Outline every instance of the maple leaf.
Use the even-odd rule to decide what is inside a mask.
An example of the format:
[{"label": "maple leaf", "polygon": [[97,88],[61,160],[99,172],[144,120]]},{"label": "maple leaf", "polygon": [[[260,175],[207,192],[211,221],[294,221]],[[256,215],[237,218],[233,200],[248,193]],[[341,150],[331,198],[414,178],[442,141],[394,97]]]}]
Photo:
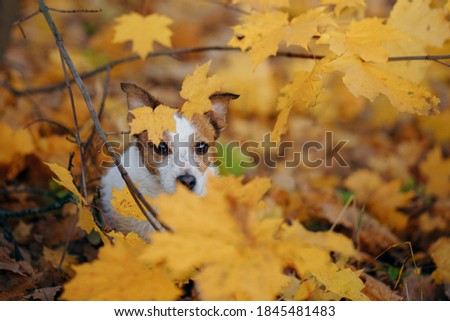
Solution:
[{"label": "maple leaf", "polygon": [[181,91],[180,92],[181,97],[186,100],[181,109],[185,116],[189,119],[196,113],[201,114],[201,115],[212,109],[212,104],[209,98],[212,94],[218,92],[222,86],[222,80],[216,75],[207,78],[207,75],[211,62],[210,61],[196,68],[193,74],[187,76],[183,82]]},{"label": "maple leaf", "polygon": [[366,6],[365,1],[363,0],[321,0],[321,4],[326,5],[334,5],[334,11],[337,16],[341,14],[344,9],[350,8],[358,10],[363,10]]},{"label": "maple leaf", "polygon": [[381,19],[375,18],[367,18],[360,21],[352,21],[349,27],[345,31],[341,30],[335,30],[323,37],[319,43],[329,43],[331,50],[340,56],[345,55],[349,56],[354,55],[360,57],[363,61],[370,62],[386,62],[388,57],[388,51],[384,46],[385,43],[405,39],[409,40],[408,36],[391,26],[383,24]]},{"label": "maple leaf", "polygon": [[286,133],[288,129],[288,125],[289,117],[292,107],[292,104],[284,103],[282,105],[273,129],[271,133],[271,141],[272,141],[278,144],[281,140],[281,136]]},{"label": "maple leaf", "polygon": [[278,49],[279,43],[283,38],[283,29],[288,23],[288,14],[278,11],[271,12],[263,12],[265,13],[254,12],[241,18],[243,23],[233,27],[234,33],[237,35],[231,39],[228,43],[229,46],[240,48],[243,51],[247,51],[254,66],[258,65],[269,56],[275,55]]},{"label": "maple leaf", "polygon": [[142,132],[147,131],[148,138],[157,146],[160,142],[165,131],[176,132],[176,125],[174,115],[177,110],[173,108],[163,105],[158,105],[158,107],[154,109],[146,106],[137,108],[129,112],[135,117],[130,121],[131,136]]},{"label": "maple leaf", "polygon": [[425,176],[427,180],[425,186],[426,192],[429,194],[444,198],[450,195],[450,159],[443,159],[441,147],[437,146],[427,154],[426,158],[419,166],[421,173]]},{"label": "maple leaf", "polygon": [[284,29],[283,41],[284,39],[288,46],[293,45],[298,45],[308,50],[308,45],[312,38],[321,34],[320,30],[324,30],[330,26],[334,26],[335,24],[330,15],[324,11],[327,9],[324,7],[317,7],[319,8],[312,9],[292,19],[288,25]]},{"label": "maple leaf", "polygon": [[[173,278],[183,278],[199,269],[192,277],[197,282],[202,298],[208,300],[266,300],[273,299],[287,283],[287,277],[282,273],[285,266],[294,266],[302,276],[331,263],[329,254],[331,250],[348,255],[355,254],[351,241],[344,237],[331,232],[320,234],[307,231],[299,224],[295,222],[290,226],[282,226],[283,219],[269,214],[266,208],[260,208],[258,199],[262,197],[270,186],[268,179],[255,179],[247,184],[242,184],[242,179],[235,177],[210,177],[208,181],[208,194],[201,198],[183,188],[178,188],[174,195],[162,195],[153,201],[158,208],[161,220],[172,228],[172,232],[155,233],[152,237],[152,243],[141,257],[152,265],[164,260]],[[173,198],[181,205],[174,206]]]},{"label": "maple leaf", "polygon": [[418,42],[423,46],[434,46],[438,47],[443,45],[446,40],[450,38],[450,23],[447,18],[447,11],[443,8],[431,8],[431,0],[418,0],[414,1],[402,0],[397,0],[391,12],[388,20],[388,24],[403,32],[408,34],[412,38],[414,42]]},{"label": "maple leaf", "polygon": [[[416,55],[427,55],[427,46],[442,46],[445,41],[450,38],[450,25],[447,20],[444,8],[430,8],[430,0],[424,0],[412,1],[402,0],[396,2],[387,21],[387,24],[396,28],[409,36],[409,40],[400,40],[386,45],[390,56],[406,56],[412,53]],[[399,61],[394,64],[389,64],[389,71],[394,73],[416,83],[421,82],[427,74],[427,70],[431,63],[430,61]]]},{"label": "maple leaf", "polygon": [[288,46],[293,45],[299,45],[308,50],[308,45],[313,37],[321,34],[320,29],[324,29],[330,25],[335,25],[329,14],[325,12],[325,7],[319,7],[308,11],[296,17],[289,21],[288,14],[280,11],[262,12],[253,12],[242,17],[243,24],[232,27],[236,36],[229,41],[228,45],[236,47],[248,53],[254,66],[258,65],[269,56],[276,54],[280,41],[285,41]]},{"label": "maple leaf", "polygon": [[423,88],[388,71],[376,64],[361,61],[359,57],[353,56],[341,57],[329,62],[328,67],[344,72],[343,82],[354,96],[362,96],[372,101],[380,94],[385,95],[396,109],[401,112],[406,112],[415,113],[419,115],[431,115],[437,113],[437,107],[439,99]]},{"label": "maple leaf", "polygon": [[[59,179],[53,178],[55,182],[64,187],[72,193],[79,201],[77,205],[79,213],[77,226],[78,226],[88,233],[94,230],[100,231],[93,219],[92,214],[89,209],[89,205],[87,201],[81,194],[78,190],[73,181],[73,178],[69,170],[66,169],[55,163],[45,163],[58,178]],[[103,236],[103,232],[99,234]]]},{"label": "maple leaf", "polygon": [[320,282],[326,286],[327,290],[333,293],[338,295],[341,299],[343,297],[355,301],[359,301],[370,300],[367,296],[361,292],[365,286],[363,282],[359,277],[362,272],[362,270],[355,272],[348,268],[341,269],[335,264],[329,264],[322,269],[317,272],[313,272],[313,274]]},{"label": "maple leaf", "polygon": [[147,16],[143,16],[137,13],[133,12],[132,13],[123,15],[117,18],[116,19],[115,34],[113,40],[114,43],[128,41],[132,41],[134,51],[143,59],[145,59],[147,54],[153,51],[153,43],[158,42],[167,47],[171,47],[170,37],[172,36],[172,31],[167,27],[174,22],[173,20],[163,15],[157,14],[152,14]]},{"label": "maple leaf", "polygon": [[450,283],[450,237],[441,237],[435,242],[430,246],[429,251],[430,255],[435,263],[436,263],[437,269],[432,273],[432,277],[439,283],[445,282]]},{"label": "maple leaf", "polygon": [[175,286],[165,271],[164,266],[151,267],[138,259],[141,252],[145,250],[148,246],[145,242],[133,233],[129,233],[126,237],[119,235],[115,235],[115,246],[105,246],[100,249],[97,260],[74,267],[76,273],[75,277],[64,285],[63,299],[71,300],[174,300],[179,296],[181,291]]},{"label": "maple leaf", "polygon": [[277,104],[277,108],[279,112],[274,128],[271,134],[271,139],[275,142],[279,143],[283,134],[287,132],[287,125],[291,109],[295,103],[299,103],[306,108],[311,108],[320,102],[323,93],[322,70],[322,65],[326,63],[327,59],[324,59],[316,63],[310,72],[303,71],[299,71],[294,74],[294,78],[292,82],[286,85],[281,89]]},{"label": "maple leaf", "polygon": [[112,191],[112,195],[111,204],[115,211],[125,216],[129,216],[142,221],[148,221],[144,215],[139,207],[134,200],[129,190],[126,186],[119,191],[113,187]]},{"label": "maple leaf", "polygon": [[383,223],[395,229],[400,230],[405,229],[407,222],[407,216],[396,209],[406,206],[414,196],[414,191],[402,192],[400,190],[402,185],[400,180],[393,180],[389,182],[384,182],[379,175],[380,174],[367,170],[358,170],[352,174],[345,180],[344,185],[351,190],[355,192],[357,201],[362,204],[367,204],[368,210]]}]

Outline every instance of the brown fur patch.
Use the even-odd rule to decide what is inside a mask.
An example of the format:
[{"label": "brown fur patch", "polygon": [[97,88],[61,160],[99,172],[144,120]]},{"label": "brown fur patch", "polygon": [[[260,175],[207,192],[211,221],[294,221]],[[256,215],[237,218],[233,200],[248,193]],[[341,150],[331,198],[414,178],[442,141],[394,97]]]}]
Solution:
[{"label": "brown fur patch", "polygon": [[202,142],[207,143],[211,147],[213,146],[216,139],[218,137],[217,132],[207,115],[194,114],[191,121],[192,125],[196,130],[193,144],[192,149],[194,152],[194,158],[199,167],[200,172],[204,172],[210,164],[210,163],[214,161],[214,156],[209,149],[204,155],[200,155],[195,152],[195,148],[196,144]]},{"label": "brown fur patch", "polygon": [[[147,132],[145,131],[137,135],[136,134],[137,141],[136,143],[139,150],[140,155],[144,165],[151,174],[155,175],[159,175],[159,166],[164,163],[164,158],[168,156],[159,154],[155,152],[153,142],[149,141]],[[170,146],[171,146],[170,141],[170,136],[166,131],[163,136],[162,142],[166,142],[169,148],[169,153],[171,153]]]}]

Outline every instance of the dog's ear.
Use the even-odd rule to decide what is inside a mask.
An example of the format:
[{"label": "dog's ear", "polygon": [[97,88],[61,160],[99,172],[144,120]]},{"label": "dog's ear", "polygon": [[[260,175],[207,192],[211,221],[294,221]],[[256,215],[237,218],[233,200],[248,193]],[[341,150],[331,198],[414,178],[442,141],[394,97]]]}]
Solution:
[{"label": "dog's ear", "polygon": [[150,108],[154,109],[161,104],[160,102],[145,90],[138,86],[134,84],[128,83],[121,83],[121,88],[127,95],[128,110],[131,111],[137,108],[145,106],[152,107]]},{"label": "dog's ear", "polygon": [[226,124],[226,119],[227,111],[230,100],[236,99],[240,96],[235,94],[229,93],[215,93],[209,97],[213,108],[209,111],[204,114],[209,118],[211,123],[216,131],[216,136],[218,137],[220,133]]}]

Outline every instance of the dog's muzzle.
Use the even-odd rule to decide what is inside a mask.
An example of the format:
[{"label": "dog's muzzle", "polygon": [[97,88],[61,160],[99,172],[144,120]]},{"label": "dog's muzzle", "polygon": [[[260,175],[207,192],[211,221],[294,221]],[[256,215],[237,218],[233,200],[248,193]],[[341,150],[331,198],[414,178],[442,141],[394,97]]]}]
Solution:
[{"label": "dog's muzzle", "polygon": [[196,184],[196,179],[193,175],[185,174],[187,175],[182,175],[177,177],[177,180],[181,182],[184,185],[191,190],[193,190]]}]

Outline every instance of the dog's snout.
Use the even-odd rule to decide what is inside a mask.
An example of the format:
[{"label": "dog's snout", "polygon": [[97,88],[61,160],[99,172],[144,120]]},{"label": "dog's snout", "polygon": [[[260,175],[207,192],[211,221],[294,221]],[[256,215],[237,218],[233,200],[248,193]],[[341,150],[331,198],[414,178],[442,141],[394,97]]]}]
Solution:
[{"label": "dog's snout", "polygon": [[196,183],[196,179],[193,175],[185,174],[187,175],[182,175],[177,177],[177,181],[178,179],[180,182],[191,190],[195,187]]}]

